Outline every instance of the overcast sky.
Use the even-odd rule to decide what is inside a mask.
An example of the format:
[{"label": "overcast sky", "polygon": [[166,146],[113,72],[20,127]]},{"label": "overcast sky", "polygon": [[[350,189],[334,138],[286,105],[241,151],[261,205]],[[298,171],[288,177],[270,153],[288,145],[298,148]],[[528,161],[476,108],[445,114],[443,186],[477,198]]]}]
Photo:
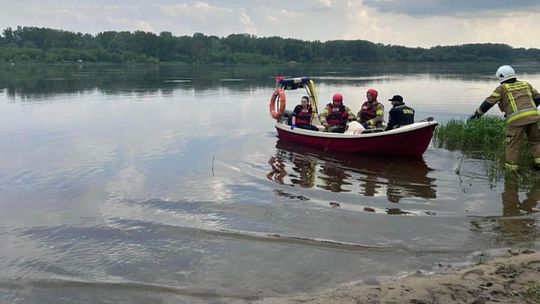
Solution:
[{"label": "overcast sky", "polygon": [[175,36],[192,35],[196,32],[223,37],[233,33],[250,33],[259,37],[274,36],[312,40],[362,39],[385,44],[428,47],[438,45],[454,45],[468,43],[505,43],[515,47],[540,48],[540,0],[454,0],[450,1],[438,0],[275,0],[204,0],[200,1],[146,0],[19,0],[0,0],[0,29],[20,26],[38,26],[94,34],[104,31],[131,31],[140,30],[154,32],[171,31]]}]

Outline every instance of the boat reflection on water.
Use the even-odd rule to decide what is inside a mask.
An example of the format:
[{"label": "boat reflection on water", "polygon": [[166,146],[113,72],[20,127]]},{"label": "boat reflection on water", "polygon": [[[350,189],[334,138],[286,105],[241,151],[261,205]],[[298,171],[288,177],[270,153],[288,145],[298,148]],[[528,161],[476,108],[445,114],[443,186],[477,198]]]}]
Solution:
[{"label": "boat reflection on water", "polygon": [[278,140],[276,145],[277,151],[269,160],[271,171],[267,174],[267,178],[277,183],[306,188],[318,188],[334,192],[357,192],[364,196],[379,196],[386,195],[389,201],[396,203],[403,198],[414,197],[431,199],[436,197],[435,179],[427,175],[431,170],[422,158],[409,158],[390,156],[362,155],[348,153],[324,152],[307,147],[296,145],[286,141]]}]

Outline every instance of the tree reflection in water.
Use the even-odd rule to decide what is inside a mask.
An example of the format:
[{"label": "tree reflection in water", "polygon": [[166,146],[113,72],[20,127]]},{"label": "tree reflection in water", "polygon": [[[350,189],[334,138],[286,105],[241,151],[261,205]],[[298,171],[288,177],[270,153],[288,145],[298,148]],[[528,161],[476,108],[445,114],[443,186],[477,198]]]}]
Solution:
[{"label": "tree reflection in water", "polygon": [[[390,202],[397,203],[403,198],[414,197],[431,199],[436,198],[435,178],[427,176],[431,170],[423,159],[382,156],[370,156],[345,153],[325,152],[284,141],[278,139],[276,154],[269,159],[271,170],[266,177],[280,184],[284,184],[306,188],[319,188],[337,193],[358,191],[354,188],[359,188],[359,194],[368,197],[385,195]],[[394,211],[398,208],[393,208],[391,214],[399,214]]]}]

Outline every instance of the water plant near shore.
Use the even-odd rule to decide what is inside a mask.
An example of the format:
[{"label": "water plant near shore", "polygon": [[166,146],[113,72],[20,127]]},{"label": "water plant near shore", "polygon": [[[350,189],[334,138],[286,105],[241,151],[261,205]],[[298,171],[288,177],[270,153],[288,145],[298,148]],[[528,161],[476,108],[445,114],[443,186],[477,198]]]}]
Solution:
[{"label": "water plant near shore", "polygon": [[[504,119],[497,116],[488,115],[479,119],[469,121],[454,119],[440,125],[436,130],[434,136],[434,142],[440,148],[445,148],[452,151],[459,151],[464,156],[486,160],[486,172],[490,180],[497,180],[504,175],[506,124]],[[529,169],[533,164],[533,160],[528,150],[527,141],[523,140],[521,149],[520,168],[517,173],[519,177],[527,179],[532,174]]]}]

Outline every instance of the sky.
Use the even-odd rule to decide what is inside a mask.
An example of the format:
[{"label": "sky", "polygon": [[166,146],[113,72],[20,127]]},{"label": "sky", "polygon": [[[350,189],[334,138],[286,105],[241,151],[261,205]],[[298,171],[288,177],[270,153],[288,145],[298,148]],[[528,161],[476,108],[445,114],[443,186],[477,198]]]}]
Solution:
[{"label": "sky", "polygon": [[515,47],[540,48],[540,1],[536,0],[382,0],[229,0],[203,0],[199,1],[147,0],[24,0],[20,1],[0,0],[0,30],[22,26],[37,26],[93,34],[105,31],[146,31],[158,34],[163,31],[171,32],[174,36],[191,35],[197,32],[222,37],[232,34],[247,33],[260,37],[275,36],[313,41],[362,39],[377,43],[415,47],[428,47],[440,45],[456,45],[468,43],[504,43]]}]

